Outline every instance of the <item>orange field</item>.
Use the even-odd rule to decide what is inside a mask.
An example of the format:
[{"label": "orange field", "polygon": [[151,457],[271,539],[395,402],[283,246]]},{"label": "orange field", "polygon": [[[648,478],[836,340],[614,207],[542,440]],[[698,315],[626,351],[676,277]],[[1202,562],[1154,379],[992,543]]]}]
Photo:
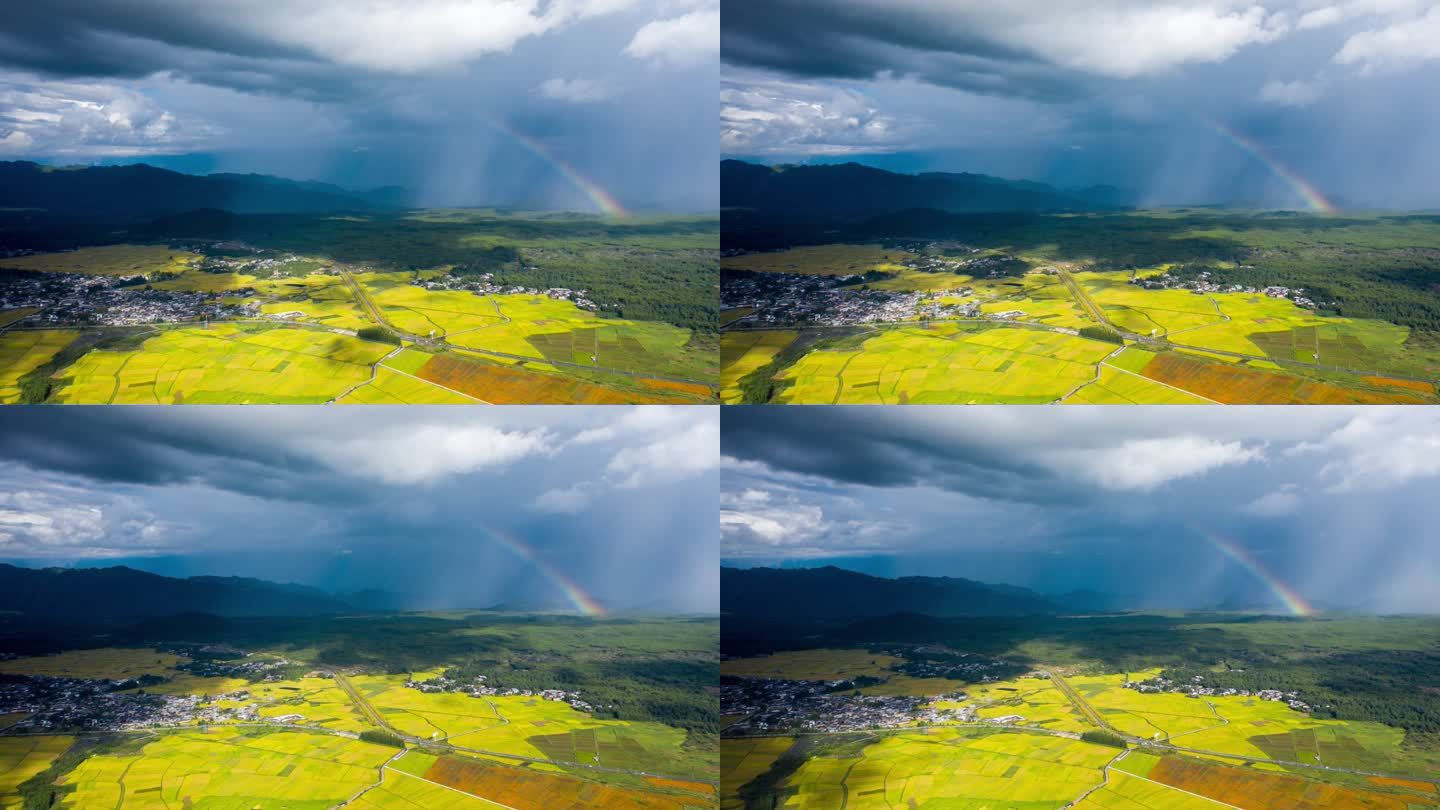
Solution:
[{"label": "orange field", "polygon": [[1394,794],[1375,792],[1316,782],[1303,778],[1175,757],[1163,757],[1151,770],[1145,778],[1236,806],[1287,808],[1294,810],[1329,810],[1333,808],[1353,808],[1357,810],[1408,810],[1418,798],[1412,794]]},{"label": "orange field", "polygon": [[681,790],[705,794],[713,794],[717,791],[714,786],[707,783],[667,779],[656,777],[644,777],[647,782],[660,788]]},{"label": "orange field", "polygon": [[647,389],[662,391],[674,391],[698,398],[709,400],[715,400],[715,393],[713,389],[705,385],[697,383],[686,383],[674,381],[644,378],[636,380]]},{"label": "orange field", "polygon": [[1226,404],[1423,404],[1423,398],[1395,391],[1385,393],[1345,387],[1272,372],[1188,357],[1175,352],[1160,352],[1140,372],[1144,376]]},{"label": "orange field", "polygon": [[442,756],[426,771],[424,778],[510,807],[654,808],[658,810],[681,810],[710,807],[711,801],[697,797],[691,800],[678,795],[646,792],[590,782],[573,777],[525,770],[477,761]]},{"label": "orange field", "polygon": [[1371,376],[1365,376],[1360,379],[1371,385],[1412,390],[1427,394],[1434,394],[1436,390],[1434,384],[1416,380],[1403,380],[1389,377]]},{"label": "orange field", "polygon": [[644,394],[613,389],[576,379],[476,361],[463,360],[449,355],[435,355],[417,372],[416,376],[494,404],[643,404],[694,403],[693,398],[659,394]]},{"label": "orange field", "polygon": [[1440,793],[1440,786],[1425,782],[1387,777],[1368,777],[1370,782],[1382,786],[1407,788],[1414,791]]}]

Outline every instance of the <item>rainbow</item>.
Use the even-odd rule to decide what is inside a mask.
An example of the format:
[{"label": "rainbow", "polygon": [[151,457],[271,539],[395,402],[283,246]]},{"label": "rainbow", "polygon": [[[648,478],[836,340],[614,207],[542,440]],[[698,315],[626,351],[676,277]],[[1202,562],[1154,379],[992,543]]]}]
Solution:
[{"label": "rainbow", "polygon": [[576,582],[543,558],[530,546],[518,538],[492,527],[480,527],[497,543],[515,556],[528,563],[561,591],[580,613],[590,617],[602,617],[606,615],[606,609],[579,586]]},{"label": "rainbow", "polygon": [[1228,558],[1241,566],[1267,586],[1293,615],[1305,617],[1313,616],[1316,611],[1306,599],[1266,569],[1252,553],[1235,543],[1212,532],[1200,531],[1201,535]]},{"label": "rainbow", "polygon": [[533,137],[519,131],[503,121],[495,120],[490,123],[494,128],[507,135],[534,155],[552,167],[578,189],[603,213],[609,216],[618,218],[629,217],[628,213],[610,193],[580,173],[575,167],[556,156],[542,143]]},{"label": "rainbow", "polygon": [[1270,172],[1290,186],[1311,210],[1324,214],[1334,214],[1338,209],[1316,188],[1292,169],[1267,152],[1262,146],[1250,138],[1219,121],[1210,119],[1203,119],[1218,134],[1264,165]]}]

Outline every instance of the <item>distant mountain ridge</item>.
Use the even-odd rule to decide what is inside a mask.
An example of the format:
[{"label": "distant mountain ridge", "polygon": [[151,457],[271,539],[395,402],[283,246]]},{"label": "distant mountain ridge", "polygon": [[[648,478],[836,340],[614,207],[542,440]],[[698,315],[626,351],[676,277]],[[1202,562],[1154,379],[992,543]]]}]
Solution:
[{"label": "distant mountain ridge", "polygon": [[162,576],[123,566],[104,568],[54,568],[32,569],[0,563],[0,609],[35,618],[78,620],[101,618],[141,619],[190,614],[207,614],[224,617],[329,615],[356,611],[393,609],[383,603],[394,596],[379,592],[365,592],[342,598],[314,588],[241,577],[198,576],[182,579]]},{"label": "distant mountain ridge", "polygon": [[60,215],[100,217],[129,220],[167,216],[198,209],[218,209],[241,213],[309,213],[382,210],[403,207],[404,189],[389,187],[360,192],[325,183],[254,174],[231,174],[191,175],[142,164],[115,166],[55,167],[24,161],[0,161],[0,208],[37,209]]},{"label": "distant mountain ridge", "polygon": [[751,618],[773,617],[777,620],[849,620],[909,613],[939,617],[1048,615],[1065,612],[1061,605],[1038,593],[1019,587],[987,584],[959,578],[917,576],[886,579],[830,566],[817,568],[795,569],[721,567],[722,614]]},{"label": "distant mountain ridge", "polygon": [[775,216],[860,219],[911,209],[932,209],[954,213],[1001,212],[1084,211],[1116,210],[1125,206],[1125,195],[1120,189],[1103,185],[1068,192],[1037,182],[1008,180],[981,174],[932,172],[919,174],[900,174],[856,163],[806,166],[768,166],[728,159],[721,162],[721,203],[723,208],[749,208]]}]

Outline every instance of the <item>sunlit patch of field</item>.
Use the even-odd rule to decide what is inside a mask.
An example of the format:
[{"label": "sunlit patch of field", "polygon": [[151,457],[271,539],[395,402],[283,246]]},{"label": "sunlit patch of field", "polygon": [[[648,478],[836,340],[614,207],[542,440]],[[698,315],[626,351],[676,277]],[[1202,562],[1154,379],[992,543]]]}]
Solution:
[{"label": "sunlit patch of field", "polygon": [[279,807],[312,810],[331,807],[379,781],[379,766],[396,753],[396,749],[332,735],[288,732],[259,732],[216,726],[204,731],[167,734],[131,753],[106,754],[87,758],[61,781],[74,790],[63,794],[59,807],[82,809],[112,807],[121,810],[191,806],[226,808]]},{"label": "sunlit patch of field", "polygon": [[[1198,295],[1186,290],[1147,290],[1128,283],[1130,273],[1100,272],[1078,272],[1073,274],[1074,280],[1101,309],[1107,320],[1124,329],[1142,335],[1173,336],[1188,343],[1195,329],[1223,323],[1227,314],[1209,295]],[[1246,353],[1255,353],[1252,346]]]},{"label": "sunlit patch of field", "polygon": [[0,661],[0,674],[15,675],[62,677],[85,679],[127,679],[150,675],[168,677],[175,675],[175,666],[188,662],[188,658],[145,648],[102,648],[96,649],[68,651],[55,655],[24,657]]},{"label": "sunlit patch of field", "polygon": [[355,676],[350,679],[353,686],[360,691],[390,725],[410,736],[443,740],[504,724],[504,719],[498,715],[491,700],[458,693],[427,693],[404,687],[405,676]]},{"label": "sunlit patch of field", "polygon": [[1206,404],[1211,401],[1197,395],[1164,385],[1141,375],[1115,367],[1107,361],[1099,366],[1099,375],[1096,381],[1079,389],[1062,401],[1068,404]]},{"label": "sunlit patch of field", "polygon": [[722,269],[814,275],[846,276],[863,274],[870,271],[895,272],[903,271],[902,262],[916,258],[915,254],[874,244],[864,245],[829,245],[798,247],[783,251],[758,253],[721,258]]},{"label": "sunlit patch of field", "polygon": [[39,736],[0,737],[0,810],[20,810],[25,807],[24,799],[18,792],[19,785],[48,769],[55,760],[68,749],[75,740],[72,736]]},{"label": "sunlit patch of field", "polygon": [[739,381],[747,375],[771,362],[780,352],[797,338],[800,333],[793,331],[724,332],[721,337],[721,401],[730,404],[739,403],[741,396]]},{"label": "sunlit patch of field", "polygon": [[[256,704],[259,716],[268,719],[295,714],[301,715],[303,719],[294,721],[298,724],[321,727],[332,730],[358,733],[373,727],[332,679],[325,678],[300,678],[302,679],[233,684],[223,691],[211,691],[206,693],[213,697],[227,693],[226,699],[213,699],[213,705],[220,708],[235,709]],[[238,693],[246,693],[244,698],[227,697]]]},{"label": "sunlit patch of field", "polygon": [[56,375],[71,380],[55,397],[59,402],[87,404],[122,403],[146,404],[193,403],[322,403],[369,379],[373,365],[395,347],[339,334],[302,328],[244,329],[228,324],[213,324],[207,329],[193,327],[165,330],[132,350],[94,350]]},{"label": "sunlit patch of field", "polygon": [[730,676],[818,681],[849,679],[864,676],[885,678],[895,674],[890,670],[893,665],[901,663],[903,659],[856,649],[811,649],[781,652],[764,656],[725,659],[721,663],[721,674]]},{"label": "sunlit patch of field", "polygon": [[782,378],[794,383],[777,397],[779,402],[812,404],[832,403],[1042,403],[1055,401],[1096,377],[1095,365],[1117,346],[1064,334],[1017,328],[997,328],[978,330],[972,325],[932,324],[922,327],[886,329],[866,338],[857,346],[811,351],[786,370]]},{"label": "sunlit patch of field", "polygon": [[[1143,693],[1123,687],[1125,674],[1097,676],[1072,676],[1066,680],[1106,721],[1123,733],[1142,738],[1164,740],[1183,735],[1187,742],[1200,730],[1223,726],[1226,719],[1209,708],[1208,699],[1191,698],[1179,693]],[[1158,674],[1158,670],[1131,674],[1131,678],[1142,681]]]},{"label": "sunlit patch of field", "polygon": [[561,702],[521,696],[488,696],[479,698],[457,693],[426,693],[404,687],[404,676],[356,676],[350,681],[391,725],[407,734],[500,754],[511,754],[562,763],[596,764],[608,767],[655,771],[677,775],[704,777],[717,765],[705,754],[681,750],[687,736],[685,731],[658,723],[596,719]]},{"label": "sunlit patch of field", "polygon": [[358,387],[336,401],[343,404],[472,404],[478,402],[475,398],[451,391],[438,385],[411,375],[403,374],[389,368],[382,364],[377,370],[374,380]]},{"label": "sunlit patch of field", "polygon": [[19,379],[45,364],[79,336],[79,332],[66,330],[43,330],[31,331],[17,330],[0,334],[0,403],[16,403],[20,397]]},{"label": "sunlit patch of field", "polygon": [[[1094,676],[1071,676],[1068,681],[1109,723],[1123,732],[1137,737],[1167,739],[1178,745],[1195,750],[1274,760],[1398,774],[1427,774],[1440,767],[1440,753],[1425,753],[1403,746],[1405,731],[1375,722],[1321,719],[1289,708],[1283,703],[1250,696],[1211,696],[1195,699],[1177,693],[1143,693],[1123,688],[1124,674]],[[1143,680],[1158,674],[1158,670],[1128,673],[1133,680]]]},{"label": "sunlit patch of field", "polygon": [[89,247],[76,250],[0,259],[0,267],[20,270],[122,276],[163,272],[182,272],[200,259],[199,255],[161,245],[114,245],[99,247]]},{"label": "sunlit patch of field", "polygon": [[506,295],[478,296],[464,291],[429,291],[407,284],[401,284],[383,274],[369,274],[357,277],[390,323],[411,334],[441,336],[454,346],[552,361],[703,380],[713,379],[718,372],[712,352],[692,349],[690,330],[663,323],[602,318],[571,303],[541,295]]},{"label": "sunlit patch of field", "polygon": [[1013,733],[986,733],[968,729],[950,728],[884,735],[857,755],[813,756],[784,782],[788,794],[784,808],[831,808],[841,805],[857,809],[937,806],[975,808],[1003,807],[1030,810],[1061,807],[1103,781],[1102,767],[1117,754],[1116,749],[1064,738]]},{"label": "sunlit patch of field", "polygon": [[1041,727],[1060,731],[1083,732],[1093,728],[1062,692],[1053,685],[1049,679],[1023,677],[1012,679],[965,686],[967,701],[941,703],[942,707],[953,708],[968,704],[976,705],[979,718],[989,720],[1016,715],[1023,717],[1016,725]]}]

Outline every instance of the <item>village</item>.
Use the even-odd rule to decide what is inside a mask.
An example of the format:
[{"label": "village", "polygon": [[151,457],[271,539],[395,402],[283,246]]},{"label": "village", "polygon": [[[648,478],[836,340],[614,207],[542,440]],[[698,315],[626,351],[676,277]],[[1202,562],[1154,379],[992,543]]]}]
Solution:
[{"label": "village", "polygon": [[459,693],[478,698],[491,696],[506,697],[534,697],[547,700],[565,703],[575,710],[587,713],[593,713],[597,707],[582,698],[579,693],[560,689],[526,690],[511,687],[507,688],[499,688],[488,685],[488,676],[478,674],[469,682],[453,679],[443,674],[431,679],[418,681],[411,678],[404,683],[405,687],[426,693]]},{"label": "village", "polygon": [[412,285],[431,291],[468,291],[478,296],[527,294],[532,295],[544,295],[552,299],[569,301],[579,308],[591,311],[598,311],[599,307],[589,297],[588,291],[557,288],[540,289],[515,285],[503,285],[494,283],[494,273],[484,273],[474,277],[453,274],[431,279],[417,279],[412,281]]},{"label": "village", "polygon": [[1267,701],[1282,702],[1295,711],[1310,713],[1313,707],[1300,699],[1298,692],[1272,689],[1249,690],[1232,688],[1217,688],[1204,685],[1204,675],[1194,675],[1189,683],[1177,682],[1160,676],[1143,681],[1134,681],[1127,679],[1123,686],[1141,693],[1180,693],[1192,698],[1208,697],[1251,696]]},{"label": "village", "polygon": [[1188,290],[1198,295],[1213,293],[1232,293],[1261,294],[1273,298],[1286,299],[1299,306],[1312,309],[1327,305],[1316,301],[1308,295],[1305,289],[1274,285],[1261,288],[1236,284],[1221,284],[1211,280],[1211,273],[1202,270],[1194,279],[1180,279],[1167,273],[1156,276],[1131,278],[1130,283],[1148,290],[1177,289]]},{"label": "village", "polygon": [[237,298],[252,294],[253,290],[232,290],[225,293],[152,289],[146,276],[112,276],[66,273],[5,272],[5,284],[0,285],[0,310],[21,309],[39,310],[20,321],[23,326],[125,326],[260,317],[259,306],[233,302]]}]

